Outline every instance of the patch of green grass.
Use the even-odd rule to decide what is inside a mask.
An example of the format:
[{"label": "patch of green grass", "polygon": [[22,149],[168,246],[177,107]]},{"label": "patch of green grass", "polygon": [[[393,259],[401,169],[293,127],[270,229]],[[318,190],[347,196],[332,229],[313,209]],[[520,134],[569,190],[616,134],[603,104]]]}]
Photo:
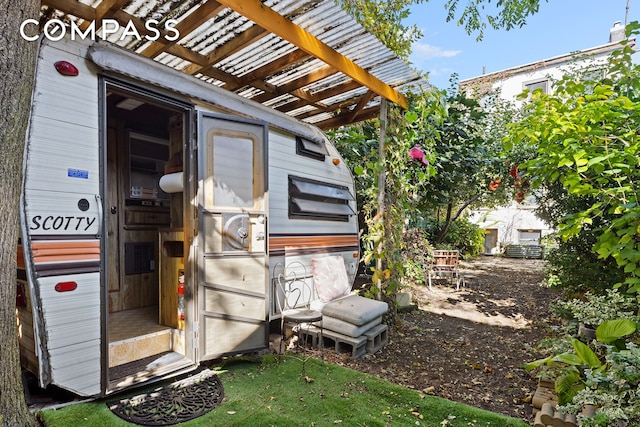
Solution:
[{"label": "patch of green grass", "polygon": [[[306,378],[302,376],[301,362],[293,358],[265,356],[261,363],[243,362],[231,363],[219,368],[219,376],[224,387],[225,397],[223,403],[208,414],[180,425],[189,426],[336,426],[365,426],[498,427],[525,427],[529,425],[522,420],[507,417],[436,397],[426,395],[393,384],[385,380],[314,359],[306,362]],[[48,427],[87,426],[131,426],[108,410],[105,402],[114,400],[114,395],[102,400],[68,406],[61,409],[40,411],[40,415]],[[142,394],[138,390],[130,395]]]}]

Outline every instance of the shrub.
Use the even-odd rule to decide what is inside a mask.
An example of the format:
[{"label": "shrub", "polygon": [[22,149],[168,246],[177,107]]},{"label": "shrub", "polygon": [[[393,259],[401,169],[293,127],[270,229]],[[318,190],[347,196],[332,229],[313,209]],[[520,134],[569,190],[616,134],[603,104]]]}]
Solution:
[{"label": "shrub", "polygon": [[465,257],[474,257],[480,255],[484,249],[484,243],[485,231],[475,224],[470,223],[467,219],[459,219],[452,224],[449,231],[443,240],[443,244],[449,244],[454,248],[460,250]]},{"label": "shrub", "polygon": [[595,328],[603,322],[618,319],[627,319],[637,323],[640,322],[640,317],[638,314],[638,309],[640,301],[637,295],[633,296],[621,293],[617,290],[613,289],[607,289],[604,294],[600,295],[590,293],[586,293],[583,298],[575,298],[568,301],[559,301],[552,306],[554,310],[570,322],[581,323]]},{"label": "shrub", "polygon": [[427,265],[433,258],[433,248],[428,241],[426,232],[418,228],[412,228],[404,232],[403,239],[403,245],[401,252],[403,261],[404,273],[403,284],[413,283],[418,284],[425,284],[425,277]]},{"label": "shrub", "polygon": [[[452,222],[443,240],[438,246],[438,248],[449,249],[458,249],[464,257],[474,257],[480,255],[484,249],[484,240],[485,232],[477,225],[470,222],[466,219],[460,218]],[[431,241],[435,241],[435,237],[439,231],[440,225],[432,220],[424,220],[422,223],[428,236]]]}]

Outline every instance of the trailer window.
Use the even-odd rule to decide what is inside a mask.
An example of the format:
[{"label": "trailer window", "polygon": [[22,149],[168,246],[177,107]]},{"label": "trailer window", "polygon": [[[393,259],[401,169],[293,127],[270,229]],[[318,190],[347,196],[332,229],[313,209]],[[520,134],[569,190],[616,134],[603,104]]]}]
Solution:
[{"label": "trailer window", "polygon": [[213,165],[213,202],[216,207],[237,208],[253,208],[256,202],[254,168],[254,162],[256,147],[256,143],[254,139],[233,135],[216,134],[212,137],[213,147],[212,151]]},{"label": "trailer window", "polygon": [[347,187],[322,182],[294,176],[289,176],[289,217],[293,219],[311,219],[341,221],[348,221],[349,216],[356,214],[349,204],[354,198]]},{"label": "trailer window", "polygon": [[302,155],[311,158],[322,161],[324,161],[325,157],[328,153],[326,148],[324,142],[317,142],[313,141],[297,136],[296,139],[296,154]]}]

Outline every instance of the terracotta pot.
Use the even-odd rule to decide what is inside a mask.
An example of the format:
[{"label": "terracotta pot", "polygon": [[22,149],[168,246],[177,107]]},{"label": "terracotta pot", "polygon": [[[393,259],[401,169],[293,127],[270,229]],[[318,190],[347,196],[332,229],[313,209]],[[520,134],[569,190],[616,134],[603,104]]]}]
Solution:
[{"label": "terracotta pot", "polygon": [[596,329],[592,327],[589,325],[580,324],[579,328],[578,329],[578,334],[589,340],[592,340],[596,338]]}]

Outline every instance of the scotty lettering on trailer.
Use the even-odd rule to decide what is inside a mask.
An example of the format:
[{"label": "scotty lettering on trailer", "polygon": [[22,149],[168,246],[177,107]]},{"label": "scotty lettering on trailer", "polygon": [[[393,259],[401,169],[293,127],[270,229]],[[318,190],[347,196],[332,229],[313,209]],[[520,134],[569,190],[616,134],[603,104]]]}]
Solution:
[{"label": "scotty lettering on trailer", "polygon": [[96,217],[80,216],[52,216],[54,215],[47,216],[35,215],[31,221],[30,230],[34,231],[39,230],[47,231],[51,230],[60,231],[87,231],[96,221]]}]

